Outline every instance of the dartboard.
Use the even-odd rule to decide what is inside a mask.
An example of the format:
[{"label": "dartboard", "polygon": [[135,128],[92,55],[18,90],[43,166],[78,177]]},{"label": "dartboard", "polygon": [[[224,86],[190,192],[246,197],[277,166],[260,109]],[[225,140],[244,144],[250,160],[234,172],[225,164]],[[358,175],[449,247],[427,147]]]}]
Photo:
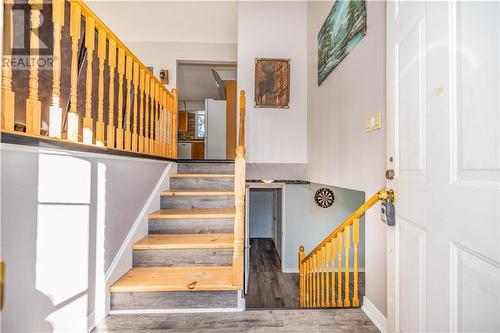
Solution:
[{"label": "dartboard", "polygon": [[314,199],[317,205],[322,208],[327,208],[331,206],[334,202],[335,198],[333,191],[327,188],[321,188],[317,190],[315,194]]}]

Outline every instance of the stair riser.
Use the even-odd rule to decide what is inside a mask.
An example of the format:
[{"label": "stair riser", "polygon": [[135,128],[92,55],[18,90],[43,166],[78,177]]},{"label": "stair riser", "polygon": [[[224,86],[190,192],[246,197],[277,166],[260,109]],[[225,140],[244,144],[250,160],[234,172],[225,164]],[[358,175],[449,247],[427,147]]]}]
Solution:
[{"label": "stair riser", "polygon": [[225,178],[221,178],[215,177],[216,178],[190,177],[182,178],[172,177],[170,180],[170,190],[180,190],[184,189],[189,190],[234,190],[234,179],[229,177]]},{"label": "stair riser", "polygon": [[209,174],[207,173],[214,174],[234,174],[234,163],[177,163],[177,173],[198,173]]},{"label": "stair riser", "polygon": [[185,267],[194,266],[232,266],[233,249],[175,249],[173,250],[157,249],[151,250],[133,250],[133,267],[164,267],[181,266]]},{"label": "stair riser", "polygon": [[111,293],[111,310],[129,310],[152,309],[182,309],[217,308],[237,308],[238,304],[238,291],[216,291],[212,292],[202,291],[186,292],[153,292]]},{"label": "stair riser", "polygon": [[212,233],[234,233],[234,219],[229,219],[149,219],[149,234],[189,234]]},{"label": "stair riser", "polygon": [[161,196],[161,209],[203,209],[226,208],[234,208],[234,196],[169,196]]}]

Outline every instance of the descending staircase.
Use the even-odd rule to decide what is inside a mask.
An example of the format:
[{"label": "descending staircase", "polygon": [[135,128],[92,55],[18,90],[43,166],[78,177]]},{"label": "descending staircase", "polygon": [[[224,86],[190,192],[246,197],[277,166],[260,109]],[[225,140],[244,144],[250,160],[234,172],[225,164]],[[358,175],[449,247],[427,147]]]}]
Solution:
[{"label": "descending staircase", "polygon": [[238,286],[233,285],[233,264],[235,206],[234,185],[234,163],[230,162],[206,163],[189,162],[178,164],[177,174],[171,175],[170,182],[170,190],[161,193],[161,209],[149,215],[149,234],[133,245],[133,268],[111,286],[111,310],[183,309],[210,308],[238,308]]}]

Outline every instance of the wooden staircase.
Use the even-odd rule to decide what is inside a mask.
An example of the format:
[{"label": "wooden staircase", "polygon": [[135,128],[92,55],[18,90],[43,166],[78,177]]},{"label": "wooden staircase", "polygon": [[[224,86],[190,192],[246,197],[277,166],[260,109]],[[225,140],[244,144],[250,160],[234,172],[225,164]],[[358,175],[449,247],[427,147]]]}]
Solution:
[{"label": "wooden staircase", "polygon": [[178,173],[170,176],[170,190],[161,193],[161,209],[149,215],[148,235],[133,245],[133,268],[111,286],[111,310],[195,309],[204,308],[237,308],[240,287],[233,284],[233,266],[235,205],[234,186],[234,163],[230,162],[206,163],[188,162],[178,164]]}]

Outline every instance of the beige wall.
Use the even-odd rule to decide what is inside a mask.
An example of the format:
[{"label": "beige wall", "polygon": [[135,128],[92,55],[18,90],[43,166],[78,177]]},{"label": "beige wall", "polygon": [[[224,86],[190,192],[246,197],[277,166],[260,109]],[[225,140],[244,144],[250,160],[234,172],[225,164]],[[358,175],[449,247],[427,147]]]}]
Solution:
[{"label": "beige wall", "polygon": [[[364,121],[368,114],[379,111],[385,114],[385,2],[367,1],[368,31],[364,38],[326,79],[319,88],[317,84],[317,35],[334,2],[328,1],[309,1],[308,6],[308,165],[306,177],[310,181],[363,191],[369,196],[385,185],[385,127],[381,130],[369,133],[364,132]],[[386,228],[379,219],[379,207],[375,206],[366,215],[366,295],[375,306],[385,315],[387,311],[386,302]]]}]

